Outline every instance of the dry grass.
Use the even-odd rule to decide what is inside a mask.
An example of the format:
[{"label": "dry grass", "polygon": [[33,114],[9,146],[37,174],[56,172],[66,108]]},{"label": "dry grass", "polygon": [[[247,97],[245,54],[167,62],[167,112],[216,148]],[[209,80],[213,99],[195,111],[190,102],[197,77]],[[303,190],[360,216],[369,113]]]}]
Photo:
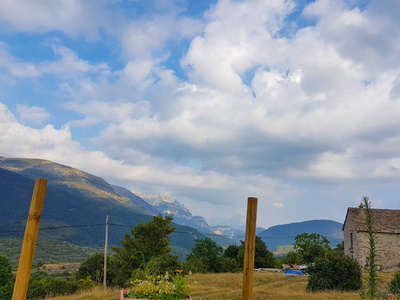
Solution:
[{"label": "dry grass", "polygon": [[[254,283],[253,292],[254,300],[269,299],[294,299],[298,300],[305,299],[360,299],[359,292],[354,292],[343,293],[337,292],[332,292],[310,293],[306,292],[306,288],[308,277],[304,276],[294,276],[272,273],[254,273]],[[192,296],[194,300],[228,300],[241,299],[242,277],[244,275],[240,274],[197,274],[193,277],[194,283],[192,284],[193,288]]]},{"label": "dry grass", "polygon": [[[306,292],[306,288],[308,276],[297,276],[285,275],[281,273],[267,273],[254,273],[254,286],[253,291],[254,300],[271,299],[282,300],[280,299],[291,300],[334,299],[361,299],[359,292],[326,292],[312,293]],[[242,277],[242,273],[234,274],[230,273],[224,274],[196,274],[191,277],[190,284],[193,290],[192,295],[193,300],[232,300],[241,299]],[[46,300],[119,300],[120,289],[105,289],[98,287],[91,291],[69,296],[48,298]],[[383,284],[387,283],[393,277],[394,273],[380,273]]]},{"label": "dry grass", "polygon": [[120,289],[113,288],[109,288],[105,289],[102,287],[96,287],[90,291],[87,291],[72,295],[63,296],[55,297],[49,297],[45,299],[58,300],[119,300],[120,298]]}]

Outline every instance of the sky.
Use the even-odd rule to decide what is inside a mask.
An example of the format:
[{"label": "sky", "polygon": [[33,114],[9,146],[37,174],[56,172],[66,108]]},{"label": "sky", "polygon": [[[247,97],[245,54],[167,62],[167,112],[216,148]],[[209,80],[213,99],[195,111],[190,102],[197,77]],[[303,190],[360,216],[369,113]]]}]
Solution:
[{"label": "sky", "polygon": [[369,196],[373,208],[400,209],[400,17],[400,1],[396,0],[211,0],[51,0],[0,1],[0,156],[46,159],[80,169],[103,178],[109,182],[146,193],[166,194],[185,205],[195,215],[201,215],[212,225],[222,224],[241,225],[246,218],[247,197],[258,197],[257,226],[263,227],[314,219],[344,221],[348,207],[358,206],[362,197]]}]

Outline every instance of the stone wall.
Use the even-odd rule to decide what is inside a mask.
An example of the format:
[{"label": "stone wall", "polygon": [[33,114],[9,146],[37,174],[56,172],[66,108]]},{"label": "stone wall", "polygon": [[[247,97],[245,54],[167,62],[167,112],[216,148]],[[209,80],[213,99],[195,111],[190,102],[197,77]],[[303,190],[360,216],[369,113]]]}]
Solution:
[{"label": "stone wall", "polygon": [[357,260],[358,260],[358,244],[357,234],[352,218],[348,218],[345,223],[344,228],[344,251],[345,255],[347,255]]},{"label": "stone wall", "polygon": [[[400,234],[390,234],[376,233],[376,244],[377,252],[379,256],[377,259],[377,265],[380,265],[384,271],[391,271],[400,270]],[[357,238],[359,246],[357,250],[357,259],[363,269],[366,267],[366,261],[369,254],[369,244],[367,234],[364,232],[359,233]]]}]

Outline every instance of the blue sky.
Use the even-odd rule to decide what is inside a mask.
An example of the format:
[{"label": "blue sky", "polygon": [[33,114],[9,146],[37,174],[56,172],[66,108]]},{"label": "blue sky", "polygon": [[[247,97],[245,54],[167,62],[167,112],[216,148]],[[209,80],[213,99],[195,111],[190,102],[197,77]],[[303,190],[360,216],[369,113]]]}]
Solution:
[{"label": "blue sky", "polygon": [[17,0],[0,2],[0,156],[41,158],[72,166],[104,178],[111,183],[148,193],[163,193],[181,202],[195,214],[202,215],[212,224],[237,222],[245,216],[247,197],[259,197],[258,227],[312,219],[330,219],[343,222],[348,206],[357,206],[363,196],[369,196],[373,207],[400,209],[400,19],[400,2],[395,0],[364,1],[348,0],[287,1],[233,0],[195,1],[182,0],[80,1],[36,1]]}]

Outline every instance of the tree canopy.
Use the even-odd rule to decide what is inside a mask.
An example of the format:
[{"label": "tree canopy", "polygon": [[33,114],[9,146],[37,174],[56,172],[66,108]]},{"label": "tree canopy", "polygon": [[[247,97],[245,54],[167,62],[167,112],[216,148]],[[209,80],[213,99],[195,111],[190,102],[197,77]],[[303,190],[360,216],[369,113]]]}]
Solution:
[{"label": "tree canopy", "polygon": [[202,261],[206,268],[208,272],[219,272],[221,268],[223,248],[219,246],[213,241],[209,237],[204,239],[198,239],[195,241],[195,245],[192,249],[192,252],[187,256],[187,260],[195,260],[197,259]]},{"label": "tree canopy", "polygon": [[[254,267],[257,268],[265,268],[274,267],[275,262],[275,258],[273,254],[268,250],[266,245],[262,239],[260,237],[256,236],[255,245],[255,254]],[[238,263],[240,267],[243,267],[244,253],[244,243],[245,242],[241,241],[242,245],[238,253]]]},{"label": "tree canopy", "polygon": [[297,253],[301,254],[305,263],[310,263],[314,262],[316,258],[323,256],[325,253],[330,251],[331,249],[329,245],[330,241],[324,236],[317,233],[303,233],[296,236],[295,239],[294,248]]},{"label": "tree canopy", "polygon": [[139,268],[144,269],[149,262],[155,257],[170,255],[172,249],[170,246],[170,235],[176,230],[172,225],[173,217],[169,216],[164,217],[160,215],[154,216],[151,221],[147,223],[142,222],[130,230],[130,233],[125,234],[124,239],[121,241],[122,247],[111,247],[115,254],[114,259],[119,268],[116,280],[119,285],[122,285],[125,281],[129,279],[133,271]]},{"label": "tree canopy", "polygon": [[0,254],[0,300],[6,300],[11,299],[13,291],[14,281],[15,278],[12,272],[12,268],[9,262],[9,260],[7,256]]}]

